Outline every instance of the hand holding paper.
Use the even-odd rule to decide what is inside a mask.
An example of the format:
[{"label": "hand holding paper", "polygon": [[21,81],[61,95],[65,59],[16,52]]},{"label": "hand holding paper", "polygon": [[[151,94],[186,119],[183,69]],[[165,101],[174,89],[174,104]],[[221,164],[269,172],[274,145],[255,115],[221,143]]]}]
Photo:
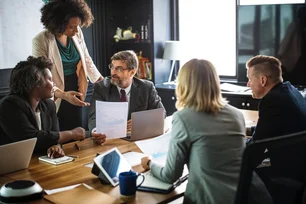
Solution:
[{"label": "hand holding paper", "polygon": [[131,119],[127,121],[127,133],[130,134],[131,134],[132,122],[132,120]]},{"label": "hand holding paper", "polygon": [[101,145],[102,144],[106,141],[106,135],[104,134],[93,132],[91,133],[92,137],[92,138],[95,142],[96,143]]}]

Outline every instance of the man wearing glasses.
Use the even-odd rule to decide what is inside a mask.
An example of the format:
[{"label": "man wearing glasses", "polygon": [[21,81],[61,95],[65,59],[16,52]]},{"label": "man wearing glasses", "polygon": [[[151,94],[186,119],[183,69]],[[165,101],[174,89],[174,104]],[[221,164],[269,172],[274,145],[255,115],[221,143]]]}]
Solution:
[{"label": "man wearing glasses", "polygon": [[130,130],[131,123],[130,119],[131,117],[131,113],[134,112],[153,109],[160,108],[164,108],[160,98],[152,82],[136,78],[135,75],[137,73],[138,65],[138,60],[137,56],[135,52],[130,50],[117,52],[111,58],[111,64],[109,64],[109,68],[111,71],[111,77],[106,77],[101,81],[95,84],[92,98],[89,109],[89,119],[88,123],[89,129],[94,140],[99,144],[103,143],[105,140],[105,135],[95,132],[96,122],[96,114],[95,101],[97,100],[101,101],[120,102],[120,101],[129,103],[128,118],[128,122],[127,126]]}]

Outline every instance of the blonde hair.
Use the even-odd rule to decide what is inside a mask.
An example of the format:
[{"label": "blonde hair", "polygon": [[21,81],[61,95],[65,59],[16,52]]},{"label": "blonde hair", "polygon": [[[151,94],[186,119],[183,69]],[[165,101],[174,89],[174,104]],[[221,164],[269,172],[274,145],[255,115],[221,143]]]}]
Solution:
[{"label": "blonde hair", "polygon": [[209,113],[216,113],[221,110],[227,102],[222,98],[221,94],[219,78],[214,67],[212,63],[206,60],[198,59],[192,59],[184,64],[180,70],[178,76],[178,83],[176,89],[177,100],[176,104],[177,110],[185,107],[194,109],[197,111],[201,111]]}]

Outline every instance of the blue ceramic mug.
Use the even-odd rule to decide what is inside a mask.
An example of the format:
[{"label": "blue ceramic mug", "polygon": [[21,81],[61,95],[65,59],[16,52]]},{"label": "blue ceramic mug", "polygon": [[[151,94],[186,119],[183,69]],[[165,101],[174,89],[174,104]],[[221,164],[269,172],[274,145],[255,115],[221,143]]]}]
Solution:
[{"label": "blue ceramic mug", "polygon": [[[127,171],[129,172],[122,172],[119,174],[119,178],[120,194],[123,196],[134,196],[136,193],[136,189],[143,183],[145,179],[144,175],[140,174],[135,173],[137,172],[131,171]],[[139,185],[137,185],[137,178],[140,176],[144,177],[143,178]]]}]

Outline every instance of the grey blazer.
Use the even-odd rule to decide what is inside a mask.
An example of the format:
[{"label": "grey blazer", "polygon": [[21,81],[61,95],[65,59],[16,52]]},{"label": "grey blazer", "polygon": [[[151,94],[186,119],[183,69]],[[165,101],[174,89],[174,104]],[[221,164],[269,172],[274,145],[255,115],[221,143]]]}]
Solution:
[{"label": "grey blazer", "polygon": [[[134,77],[131,88],[129,107],[128,115],[128,119],[132,118],[131,117],[131,113],[134,112],[153,109],[160,108],[164,108],[160,98],[158,95],[156,90],[152,82]],[[101,101],[120,102],[120,95],[116,86],[111,84],[110,77],[105,77],[103,80],[95,84],[92,98],[89,109],[89,117],[88,124],[90,132],[96,127],[96,111],[95,102],[96,100]]]},{"label": "grey blazer", "polygon": [[178,179],[182,174],[185,163],[189,171],[189,175],[187,187],[184,198],[184,203],[221,204],[233,203],[238,183],[243,150],[245,146],[244,142],[245,128],[244,118],[241,112],[228,104],[215,115],[199,112],[186,108],[180,111],[176,112],[173,116],[171,137],[167,157],[166,165],[163,167],[153,161],[151,164],[151,171],[154,176],[168,183],[172,183]]}]

